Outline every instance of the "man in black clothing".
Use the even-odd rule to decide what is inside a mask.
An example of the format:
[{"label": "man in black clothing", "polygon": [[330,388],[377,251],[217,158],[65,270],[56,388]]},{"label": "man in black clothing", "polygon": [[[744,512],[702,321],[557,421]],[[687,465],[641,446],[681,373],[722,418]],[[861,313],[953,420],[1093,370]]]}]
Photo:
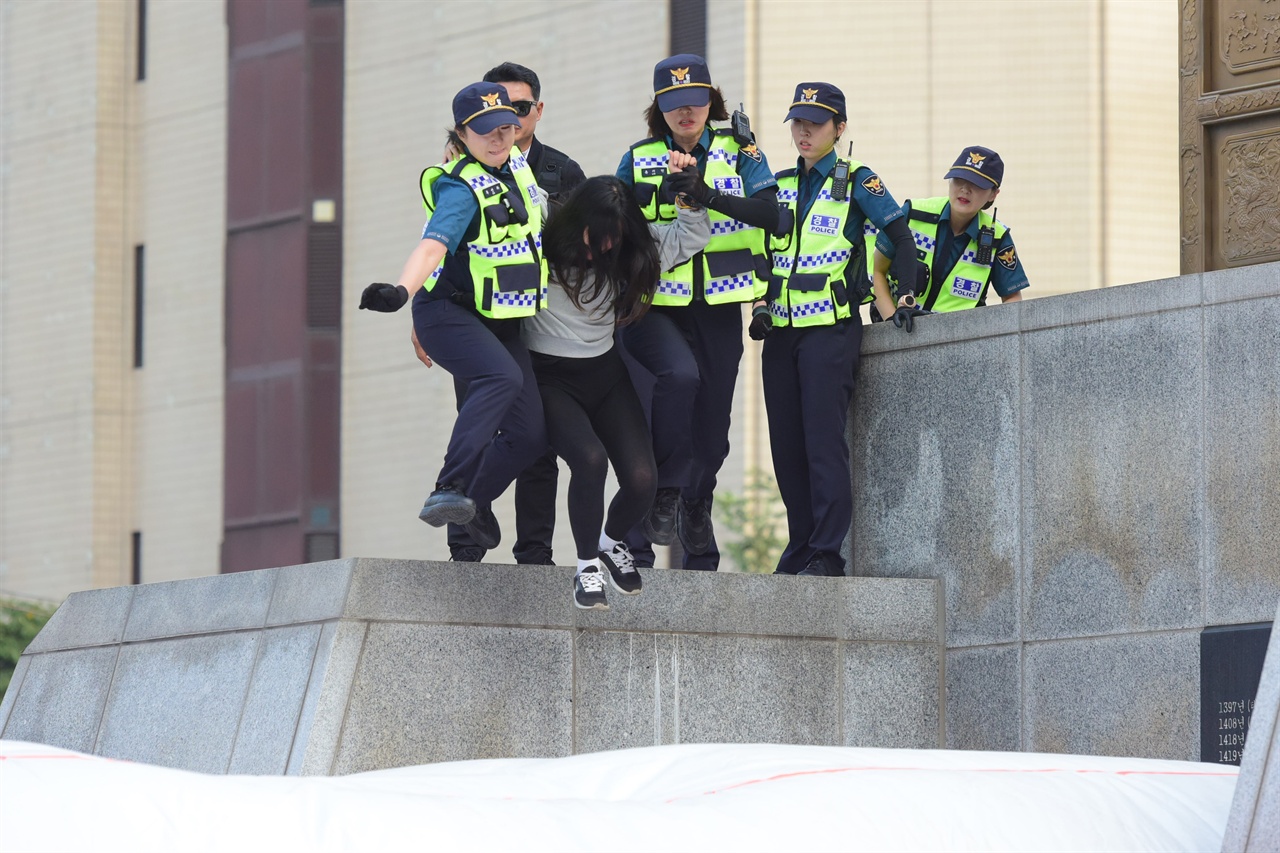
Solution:
[{"label": "man in black clothing", "polygon": [[[547,191],[552,200],[569,193],[587,179],[581,167],[561,151],[545,145],[535,137],[535,130],[543,112],[539,79],[533,71],[523,66],[507,62],[494,68],[484,75],[483,81],[501,84],[507,91],[520,123],[514,143],[525,155],[540,187]],[[518,564],[552,565],[552,537],[555,519],[558,470],[555,453],[549,450],[516,478],[515,485],[516,537],[512,552]],[[481,562],[486,552],[460,524],[448,526],[448,542],[452,561]],[[454,383],[459,407],[465,395],[465,386]]]},{"label": "man in black clothing", "polygon": [[537,75],[526,67],[508,62],[491,69],[483,78],[484,82],[499,83],[506,89],[520,122],[514,143],[526,156],[539,184],[553,199],[560,194],[566,195],[585,180],[585,175],[579,165],[562,152],[545,145],[535,137],[535,131],[545,105],[540,99],[540,84]]}]

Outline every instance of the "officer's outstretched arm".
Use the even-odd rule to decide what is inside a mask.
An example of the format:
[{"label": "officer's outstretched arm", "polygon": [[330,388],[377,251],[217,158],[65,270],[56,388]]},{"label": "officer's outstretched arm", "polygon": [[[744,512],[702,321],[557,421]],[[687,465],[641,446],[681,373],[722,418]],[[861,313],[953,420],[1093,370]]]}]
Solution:
[{"label": "officer's outstretched arm", "polygon": [[446,245],[431,237],[422,238],[408,258],[396,284],[405,288],[410,299],[414,296],[444,258],[447,251]]},{"label": "officer's outstretched arm", "polygon": [[1022,293],[1020,289],[1006,297],[1001,297],[1002,304],[1005,303],[1017,302],[1022,301]]},{"label": "officer's outstretched arm", "polygon": [[875,250],[872,283],[876,309],[882,318],[888,319],[893,316],[897,306],[893,298],[888,277],[888,273],[891,265],[891,259],[882,254],[879,250]]}]

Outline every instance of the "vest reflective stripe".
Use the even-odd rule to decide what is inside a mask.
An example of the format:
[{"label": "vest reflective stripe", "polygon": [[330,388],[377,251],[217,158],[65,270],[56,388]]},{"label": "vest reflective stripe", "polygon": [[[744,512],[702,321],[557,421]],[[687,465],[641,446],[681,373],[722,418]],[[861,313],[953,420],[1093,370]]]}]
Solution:
[{"label": "vest reflective stripe", "polygon": [[[681,306],[690,304],[694,298],[695,271],[700,272],[701,296],[708,304],[747,302],[764,297],[769,283],[760,273],[768,268],[767,237],[764,231],[709,209],[711,239],[706,248],[687,262],[662,273],[651,304]],[[676,219],[677,209],[674,204],[661,204],[658,189],[667,173],[668,149],[664,139],[650,139],[632,147],[634,184],[648,184],[654,187],[653,197],[640,209],[649,222],[666,222]],[[704,177],[707,184],[726,194],[745,197],[742,177],[737,173],[738,147],[729,130],[715,130],[707,153]],[[749,251],[751,255],[731,256],[725,253]]]},{"label": "vest reflective stripe", "polygon": [[[773,278],[769,292],[769,309],[774,318],[774,325],[802,327],[833,324],[850,316],[865,293],[846,284],[850,264],[865,250],[863,245],[851,246],[843,232],[845,221],[853,209],[851,192],[842,202],[831,197],[832,175],[828,175],[809,210],[801,217],[797,209],[799,176],[795,171],[778,174],[778,198],[792,210],[796,223],[792,234],[772,239],[774,258]],[[866,279],[859,264],[854,273],[858,288],[866,288]],[[851,160],[850,173],[855,172],[863,164]]]},{"label": "vest reflective stripe", "polygon": [[[990,282],[991,268],[995,253],[993,248],[992,261],[984,265],[977,263],[977,240],[971,238],[955,266],[935,285],[932,273],[938,244],[938,231],[942,225],[938,218],[949,200],[946,196],[910,201],[912,215],[908,220],[918,252],[918,257],[926,263],[930,270],[929,286],[924,294],[917,297],[923,305],[936,312],[946,312],[977,307],[984,299]],[[1008,229],[987,211],[979,211],[979,228],[990,227],[994,229],[996,242],[1003,238]],[[929,215],[927,219],[913,216],[917,211]]]},{"label": "vest reflective stripe", "polygon": [[[472,190],[480,207],[480,234],[467,244],[465,257],[472,279],[476,309],[482,316],[498,319],[510,319],[529,316],[546,307],[548,272],[547,264],[541,253],[542,214],[538,201],[537,184],[525,156],[513,147],[509,165],[529,218],[525,224],[513,222],[505,226],[494,225],[485,212],[490,208],[507,213],[503,200],[511,188],[470,157],[424,170],[421,180],[423,202],[429,214],[434,210],[434,183],[447,173],[464,181]],[[437,285],[445,266],[443,261],[423,284],[429,292]],[[504,281],[530,282],[529,286],[501,288]]]}]

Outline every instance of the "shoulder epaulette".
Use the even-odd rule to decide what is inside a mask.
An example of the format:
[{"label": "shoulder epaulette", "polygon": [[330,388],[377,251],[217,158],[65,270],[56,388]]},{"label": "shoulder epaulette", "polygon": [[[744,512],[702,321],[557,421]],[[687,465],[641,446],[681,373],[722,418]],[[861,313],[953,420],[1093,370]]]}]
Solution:
[{"label": "shoulder epaulette", "polygon": [[[908,218],[933,224],[937,224],[940,220],[940,215],[938,214],[921,211],[914,207],[911,207],[908,214]],[[905,203],[910,205],[910,199],[907,199]]]}]

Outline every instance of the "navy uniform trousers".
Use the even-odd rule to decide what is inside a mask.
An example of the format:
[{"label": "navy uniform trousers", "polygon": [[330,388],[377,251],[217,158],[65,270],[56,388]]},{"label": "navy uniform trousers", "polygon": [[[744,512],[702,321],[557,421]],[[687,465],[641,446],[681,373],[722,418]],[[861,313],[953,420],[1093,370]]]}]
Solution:
[{"label": "navy uniform trousers", "polygon": [[[697,299],[691,305],[679,307],[655,306],[639,322],[620,328],[619,337],[631,368],[637,364],[652,377],[632,377],[638,389],[652,383],[653,392],[647,408],[658,470],[658,488],[680,488],[682,499],[711,501],[721,465],[728,454],[730,420],[734,389],[743,350],[742,308],[739,303],[709,305]],[[684,555],[683,569],[715,571],[721,557],[714,539],[704,555]],[[653,550],[637,526],[626,539],[640,565],[653,565]]]},{"label": "navy uniform trousers", "polygon": [[528,352],[519,336],[519,320],[485,321],[472,310],[447,299],[426,300],[424,290],[413,302],[413,319],[418,340],[434,362],[467,386],[467,394],[456,418],[437,484],[456,484],[479,505],[495,500],[526,467],[548,448],[542,405]]},{"label": "navy uniform trousers", "polygon": [[852,499],[849,449],[845,439],[847,419],[854,389],[862,335],[861,319],[856,312],[851,318],[831,326],[775,327],[762,346],[762,379],[775,475],[787,513],[789,540],[777,567],[777,573],[795,574],[804,569],[809,560],[819,552],[831,555],[841,564],[840,551],[851,525]]},{"label": "navy uniform trousers", "polygon": [[[555,525],[558,478],[557,457],[553,450],[548,449],[516,477],[514,495],[516,536],[512,554],[518,564],[533,565],[553,565],[552,545]],[[447,539],[452,559],[467,562],[481,562],[487,551],[478,545],[462,525],[449,524]],[[460,411],[466,397],[467,385],[455,378],[455,395],[457,407]]]}]

